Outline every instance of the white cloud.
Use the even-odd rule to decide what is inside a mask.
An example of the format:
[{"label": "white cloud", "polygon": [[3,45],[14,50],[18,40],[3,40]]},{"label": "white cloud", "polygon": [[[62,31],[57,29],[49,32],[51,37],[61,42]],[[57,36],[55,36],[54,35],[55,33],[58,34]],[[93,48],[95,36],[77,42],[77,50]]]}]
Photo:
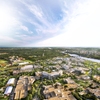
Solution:
[{"label": "white cloud", "polygon": [[[24,45],[29,43],[30,45],[27,46],[100,46],[99,43],[100,43],[99,36],[100,38],[99,32],[100,34],[100,10],[99,12],[100,6],[100,1],[98,0],[86,0],[82,1],[78,0],[55,0],[53,3],[53,0],[47,1],[46,0],[40,1],[28,0],[30,1],[20,0],[16,0],[14,1],[12,0],[12,2],[4,2],[4,5],[0,4],[0,33],[2,33],[4,34],[0,36],[1,37],[0,44],[2,44],[3,37],[7,37],[3,40],[8,40],[4,42],[6,46],[7,41],[8,42],[12,44],[18,44],[18,42],[20,47],[21,43],[24,47]],[[38,42],[38,43],[35,42],[39,41]],[[13,39],[15,40],[10,40]],[[10,5],[11,3],[11,7]]]},{"label": "white cloud", "polygon": [[[35,16],[37,18],[31,18],[31,17],[27,19],[27,22],[31,23],[34,27],[35,25],[35,29],[37,33],[44,36],[44,37],[47,36],[49,37],[50,35],[51,37],[56,35],[61,33],[60,32],[61,29],[59,29],[63,26],[63,22],[64,24],[67,18],[67,16],[64,17],[64,20],[62,17],[60,22],[59,19],[57,23],[54,19],[56,19],[51,10],[49,9],[44,8],[46,7],[43,8],[40,4],[39,6],[36,2],[36,6],[34,2],[34,5],[33,2],[30,2],[26,3],[25,1],[21,1],[21,3],[23,3],[27,8],[34,16],[33,17]],[[59,7],[57,8],[62,7],[64,6],[59,4]],[[57,5],[58,4],[55,4],[55,9]],[[53,5],[54,6],[53,4],[51,7],[51,9]],[[52,3],[51,1],[50,3]],[[57,13],[56,11],[55,13]],[[64,13],[63,11],[62,13]],[[61,16],[63,16],[62,14]]]},{"label": "white cloud", "polygon": [[[100,27],[99,29],[100,23],[100,10],[99,12],[100,7],[99,4],[100,6],[100,1],[98,0],[89,0],[88,2],[84,2],[84,5],[82,2],[82,4],[77,2],[78,6],[77,4],[76,10],[75,8],[73,8],[73,12],[70,16],[70,21],[69,23],[65,23],[64,26],[63,31],[62,29],[62,34],[59,35],[55,37],[39,42],[36,44],[35,45],[35,46],[39,45],[37,46],[85,46],[83,47],[88,46],[92,46],[96,47],[100,46],[100,38],[99,40],[100,34]],[[29,45],[32,46],[32,45],[33,44]]]},{"label": "white cloud", "polygon": [[23,25],[22,25],[19,27],[23,30],[28,32],[29,30],[27,29],[29,28]]},{"label": "white cloud", "polygon": [[[21,45],[22,41],[12,38],[12,37],[0,35],[0,46],[5,46],[9,47],[9,45],[12,46],[16,46],[15,47],[19,45],[19,42]],[[13,45],[13,44],[14,44],[15,45]]]},{"label": "white cloud", "polygon": [[12,9],[13,8],[9,6],[5,4],[6,5],[1,5],[2,3],[0,5],[0,32],[7,32],[13,28],[11,27],[17,26],[15,25],[19,23],[18,22],[16,18],[13,13]]}]

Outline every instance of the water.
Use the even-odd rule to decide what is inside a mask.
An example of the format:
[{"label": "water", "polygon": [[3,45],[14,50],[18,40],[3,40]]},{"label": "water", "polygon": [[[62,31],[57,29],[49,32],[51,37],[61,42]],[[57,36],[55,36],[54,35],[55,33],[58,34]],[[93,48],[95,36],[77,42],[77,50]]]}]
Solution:
[{"label": "water", "polygon": [[76,57],[87,60],[95,62],[100,63],[100,60],[99,59],[89,58],[80,56],[76,54],[68,54],[71,56]]}]

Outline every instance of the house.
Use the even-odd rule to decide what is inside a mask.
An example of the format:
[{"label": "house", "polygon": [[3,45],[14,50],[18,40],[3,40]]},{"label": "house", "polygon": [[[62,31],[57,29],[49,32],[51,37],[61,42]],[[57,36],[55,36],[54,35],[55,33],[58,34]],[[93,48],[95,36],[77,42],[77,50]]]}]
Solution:
[{"label": "house", "polygon": [[66,70],[70,69],[69,68],[69,66],[64,64],[63,66],[62,64],[62,68],[64,68]]},{"label": "house", "polygon": [[44,71],[42,73],[42,77],[48,78],[49,77],[49,73]]},{"label": "house", "polygon": [[64,79],[64,83],[65,82],[68,84],[74,84],[76,82],[69,77],[66,79]]},{"label": "house", "polygon": [[73,72],[71,72],[77,75],[84,74],[85,74],[85,70],[80,68],[79,66],[79,68],[75,68]]},{"label": "house", "polygon": [[14,70],[13,73],[13,75],[16,75],[20,73],[20,70]]},{"label": "house", "polygon": [[98,98],[100,99],[100,88],[93,89],[89,88],[88,87],[88,91]]},{"label": "house", "polygon": [[36,68],[42,68],[44,66],[37,65],[33,65],[34,70]]},{"label": "house", "polygon": [[98,68],[96,69],[100,71],[100,68]]},{"label": "house", "polygon": [[55,78],[61,75],[57,72],[53,72],[51,73],[50,73],[48,78],[50,79]]},{"label": "house", "polygon": [[80,79],[86,80],[90,80],[90,77],[85,75],[84,75],[80,77],[82,78]]},{"label": "house", "polygon": [[13,89],[13,87],[12,86],[8,86],[5,91],[4,94],[5,95],[9,96],[11,93]]},{"label": "house", "polygon": [[92,82],[91,83],[91,88],[94,89],[98,88],[99,86],[99,84]]},{"label": "house", "polygon": [[79,86],[75,83],[74,84],[68,83],[70,84],[65,84],[64,89],[65,87],[65,90],[75,89]]},{"label": "house", "polygon": [[51,72],[49,75],[49,79],[55,78],[62,75],[64,73],[62,72],[64,71],[60,70],[57,72]]},{"label": "house", "polygon": [[10,78],[12,79],[9,79],[6,85],[7,86],[11,85],[15,85],[15,80],[16,82],[15,78]]},{"label": "house", "polygon": [[35,76],[36,76],[40,77],[42,74],[42,72],[37,71],[36,73],[35,71]]},{"label": "house", "polygon": [[23,71],[28,71],[29,69],[29,71],[32,70],[33,70],[33,65],[27,65],[23,67],[22,66],[20,70]]},{"label": "house", "polygon": [[93,77],[96,81],[100,81],[100,75],[94,75]]}]

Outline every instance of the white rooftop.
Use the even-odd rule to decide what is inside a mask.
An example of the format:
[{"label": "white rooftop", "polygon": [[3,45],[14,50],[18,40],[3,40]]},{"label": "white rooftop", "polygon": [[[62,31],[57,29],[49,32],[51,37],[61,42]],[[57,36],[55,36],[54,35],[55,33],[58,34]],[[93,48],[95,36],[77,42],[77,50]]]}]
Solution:
[{"label": "white rooftop", "polygon": [[13,87],[12,86],[8,86],[5,91],[4,94],[10,94],[12,91]]},{"label": "white rooftop", "polygon": [[15,78],[12,78],[8,80],[7,85],[12,84],[14,84],[15,80]]},{"label": "white rooftop", "polygon": [[21,70],[33,69],[33,65],[27,65],[23,67],[22,66]]}]

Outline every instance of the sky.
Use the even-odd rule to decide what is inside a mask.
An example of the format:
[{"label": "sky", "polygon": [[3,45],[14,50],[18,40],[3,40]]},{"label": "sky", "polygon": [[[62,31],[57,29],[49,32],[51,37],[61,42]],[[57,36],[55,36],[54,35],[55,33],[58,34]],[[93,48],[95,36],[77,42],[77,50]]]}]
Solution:
[{"label": "sky", "polygon": [[100,0],[0,0],[0,47],[100,47]]}]

